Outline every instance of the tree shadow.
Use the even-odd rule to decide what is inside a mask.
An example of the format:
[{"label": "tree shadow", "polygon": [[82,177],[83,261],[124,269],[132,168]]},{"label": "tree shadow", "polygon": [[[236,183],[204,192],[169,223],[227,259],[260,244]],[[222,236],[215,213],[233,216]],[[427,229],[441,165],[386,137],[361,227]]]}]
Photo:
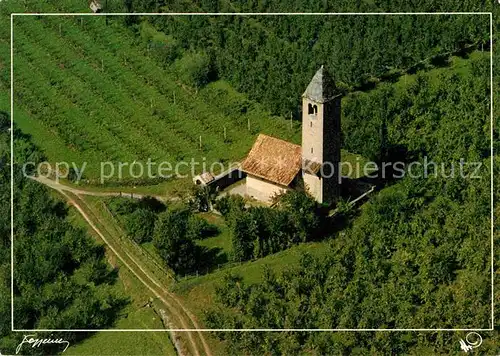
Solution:
[{"label": "tree shadow", "polygon": [[451,63],[450,57],[447,55],[437,55],[431,59],[430,62],[433,66],[441,68],[444,67],[448,67]]},{"label": "tree shadow", "polygon": [[139,208],[144,208],[156,213],[160,213],[166,210],[167,206],[162,202],[155,198],[150,196],[146,196],[139,200],[138,205]]},{"label": "tree shadow", "polygon": [[410,67],[406,70],[406,73],[411,75],[415,74],[419,71],[425,70],[427,66],[424,62],[420,62]]},{"label": "tree shadow", "polygon": [[402,74],[400,71],[392,71],[381,75],[381,81],[386,82],[394,83],[398,81]]},{"label": "tree shadow", "polygon": [[196,266],[198,273],[203,274],[207,274],[217,269],[218,265],[226,264],[229,260],[227,253],[223,251],[223,249],[219,247],[214,247],[210,248],[203,246],[197,246],[197,258],[198,262]]},{"label": "tree shadow", "polygon": [[379,162],[376,162],[378,169],[370,172],[366,175],[356,178],[343,177],[340,187],[340,198],[346,201],[351,201],[359,197],[373,187],[377,191],[389,185],[391,185],[404,176],[405,172],[405,167],[411,162],[418,158],[418,153],[409,151],[406,145],[400,144],[389,144],[381,151]]},{"label": "tree shadow", "polygon": [[[76,325],[69,328],[74,329],[87,329],[91,328],[100,329],[111,329],[116,326],[117,321],[123,318],[127,318],[128,314],[124,313],[125,307],[129,305],[133,300],[129,297],[117,297],[114,301],[113,307],[105,309],[100,311],[101,320],[106,320],[100,325]],[[95,332],[72,332],[66,333],[50,333],[50,339],[61,339],[69,342],[70,345],[73,346],[84,341],[97,333]],[[64,348],[65,344],[49,344],[48,348],[44,348],[45,354],[51,354],[56,355],[61,353]]]}]

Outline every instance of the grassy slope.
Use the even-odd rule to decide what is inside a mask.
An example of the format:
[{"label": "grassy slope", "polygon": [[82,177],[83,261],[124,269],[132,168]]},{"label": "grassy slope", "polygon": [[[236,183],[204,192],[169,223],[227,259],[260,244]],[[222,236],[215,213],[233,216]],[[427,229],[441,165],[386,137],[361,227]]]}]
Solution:
[{"label": "grassy slope", "polygon": [[[257,133],[263,132],[295,141],[298,136],[298,128],[291,130],[286,119],[274,118],[258,104],[251,102],[252,108],[246,114],[223,113],[219,106],[237,105],[247,100],[245,96],[233,90],[226,82],[215,82],[197,92],[179,82],[171,69],[163,70],[144,54],[143,48],[133,45],[133,36],[119,25],[106,27],[103,18],[86,18],[82,29],[75,20],[57,17],[40,21],[33,17],[16,22],[16,46],[18,54],[15,61],[16,92],[28,98],[38,97],[39,104],[31,100],[22,100],[19,113],[14,119],[45,149],[50,161],[71,160],[79,163],[88,161],[87,177],[95,178],[99,172],[99,162],[108,160],[119,161],[146,161],[149,157],[155,161],[167,160],[174,163],[185,157],[206,158],[209,164],[221,160],[231,161],[241,159],[249,148]],[[70,141],[70,135],[75,133],[86,137],[82,142]],[[225,125],[229,141],[225,144],[221,137]],[[203,150],[198,150],[199,134],[202,134]],[[59,23],[63,28],[62,35],[58,33]],[[251,123],[251,131],[246,128],[248,119]],[[104,70],[100,67],[101,60],[105,61]],[[154,110],[150,106],[151,99],[154,103]],[[29,119],[37,119],[34,125]],[[70,151],[72,155],[59,152]]]},{"label": "grassy slope", "polygon": [[232,267],[226,267],[209,274],[198,277],[192,277],[180,281],[175,286],[173,291],[182,296],[185,301],[187,306],[197,315],[201,317],[203,312],[212,302],[215,286],[219,283],[224,275],[229,272],[241,275],[247,283],[258,283],[261,279],[264,266],[270,267],[274,271],[279,272],[286,268],[297,264],[302,253],[306,252],[316,256],[324,255],[328,242],[318,242],[301,244],[284,251],[260,259],[255,261],[238,264]]},{"label": "grassy slope", "polygon": [[231,245],[229,233],[229,229],[227,225],[222,217],[218,215],[210,213],[200,213],[199,215],[205,219],[210,223],[216,225],[219,229],[219,233],[215,236],[201,240],[197,241],[200,246],[204,246],[208,248],[218,248],[222,249],[222,253],[230,254],[231,249]]},{"label": "grassy slope", "polygon": [[[163,332],[154,333],[150,332],[122,333],[124,332],[101,332],[96,334],[76,345],[72,345],[65,353],[69,355],[162,355],[175,355],[176,353],[167,333]],[[117,329],[133,329],[138,328],[151,329],[155,328],[159,329],[163,328],[160,318],[155,313],[152,308],[142,307],[148,300],[149,296],[140,282],[125,268],[119,268],[118,275],[119,278],[116,287],[122,294],[130,296],[131,301],[124,311],[123,317],[118,320],[114,328]],[[70,220],[76,225],[88,229],[87,223],[75,209],[71,207],[70,212]],[[107,259],[113,266],[120,267],[120,262],[111,257]],[[99,241],[98,235],[94,233],[94,237]]]}]

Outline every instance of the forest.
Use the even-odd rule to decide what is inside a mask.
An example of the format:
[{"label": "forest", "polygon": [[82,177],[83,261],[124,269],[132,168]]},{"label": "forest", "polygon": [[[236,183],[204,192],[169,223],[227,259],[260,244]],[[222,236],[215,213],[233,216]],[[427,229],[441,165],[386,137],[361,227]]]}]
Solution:
[{"label": "forest", "polygon": [[[24,176],[22,172],[23,162],[40,162],[44,155],[30,142],[30,138],[16,128],[14,132],[15,147],[14,182],[14,207],[15,212],[14,223],[14,328],[19,329],[96,329],[110,327],[128,302],[128,298],[117,293],[113,286],[116,281],[116,271],[112,270],[106,260],[103,246],[97,244],[84,230],[74,227],[68,220],[68,209],[62,201],[54,198],[46,188]],[[2,204],[0,208],[1,244],[0,252],[1,256],[0,331],[0,343],[3,352],[14,354],[14,349],[22,339],[22,333],[11,333],[10,282],[10,204]],[[10,132],[10,117],[6,112],[0,112],[0,195],[3,201],[10,201]],[[88,337],[90,333],[52,333],[54,337],[62,336],[72,343]],[[22,350],[35,354],[60,353],[61,349],[60,345],[51,345],[40,349]]]},{"label": "forest", "polygon": [[[359,153],[365,157],[376,162],[404,160],[421,160],[425,157],[438,163],[443,163],[449,166],[452,161],[458,162],[461,157],[470,162],[490,156],[490,134],[489,99],[490,93],[488,72],[489,58],[483,53],[473,53],[464,63],[456,62],[456,70],[420,72],[410,81],[396,84],[382,83],[374,90],[366,92],[356,92],[346,96],[343,102],[342,125],[344,147],[349,151]],[[499,142],[494,141],[495,147],[500,149]]]},{"label": "forest", "polygon": [[[299,265],[286,268],[284,272],[277,274],[270,270],[264,271],[263,283],[249,285],[242,280],[242,276],[228,274],[216,291],[217,307],[207,309],[206,319],[208,327],[219,328],[410,328],[427,326],[433,328],[464,328],[483,325],[487,326],[490,321],[489,291],[491,286],[488,235],[489,206],[490,190],[488,169],[484,167],[482,179],[465,181],[461,178],[449,179],[406,179],[384,190],[367,204],[349,228],[331,238],[326,260],[304,255]],[[433,354],[444,351],[439,346],[450,342],[451,334],[430,333],[417,339],[408,334],[382,334],[358,333],[220,333],[220,339],[228,341],[230,353],[240,353],[246,350],[253,354],[298,354],[311,352],[315,354]]]},{"label": "forest", "polygon": [[[153,51],[169,52],[169,56],[163,56],[163,61],[174,61],[177,53],[196,50],[203,52],[209,59],[211,75],[227,80],[238,90],[246,93],[277,115],[300,117],[300,96],[312,76],[321,65],[327,66],[342,90],[348,91],[369,87],[381,80],[389,80],[403,73],[415,71],[419,67],[431,64],[452,53],[458,53],[475,48],[487,50],[489,41],[489,19],[487,15],[469,15],[415,16],[394,16],[178,16],[128,17],[127,25],[137,29],[139,22],[146,20],[168,36],[149,42]],[[193,3],[152,1],[148,2],[125,0],[125,8],[129,11],[166,11],[275,12],[291,11],[307,8],[310,12],[361,11],[390,11],[399,5],[344,1],[339,3],[317,2],[290,4],[286,2],[202,1]],[[425,4],[419,4],[419,8],[425,8]],[[440,7],[446,8],[445,4],[440,3]]]}]

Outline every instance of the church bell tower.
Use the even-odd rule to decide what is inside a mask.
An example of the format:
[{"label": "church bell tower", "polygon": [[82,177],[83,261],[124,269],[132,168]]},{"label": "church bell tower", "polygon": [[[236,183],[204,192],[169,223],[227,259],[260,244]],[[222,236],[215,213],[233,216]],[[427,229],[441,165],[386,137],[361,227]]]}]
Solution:
[{"label": "church bell tower", "polygon": [[302,97],[302,158],[303,164],[302,175],[306,189],[320,203],[329,204],[337,200],[340,192],[340,171],[339,173],[341,154],[341,94],[336,88],[332,79],[325,68],[321,66],[312,79]]}]

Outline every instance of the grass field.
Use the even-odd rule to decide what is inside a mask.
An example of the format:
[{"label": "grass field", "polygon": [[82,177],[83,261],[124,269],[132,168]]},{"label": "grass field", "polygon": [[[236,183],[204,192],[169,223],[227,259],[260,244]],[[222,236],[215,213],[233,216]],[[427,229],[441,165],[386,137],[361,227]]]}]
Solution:
[{"label": "grass field", "polygon": [[[111,162],[117,170],[119,162],[140,162],[145,166],[148,159],[156,163],[155,172],[158,163],[166,161],[172,164],[193,159],[200,164],[195,170],[202,171],[201,164],[227,163],[241,160],[251,147],[257,134],[262,132],[300,144],[300,123],[294,122],[292,128],[288,119],[273,116],[259,104],[251,101],[243,94],[237,92],[225,81],[215,81],[197,91],[180,82],[173,69],[163,68],[147,55],[147,51],[137,42],[137,38],[120,24],[112,23],[107,27],[104,18],[90,17],[80,18],[31,16],[16,18],[15,27],[14,85],[15,107],[14,120],[24,133],[31,134],[36,145],[42,148],[50,163],[61,162],[75,163],[78,168],[87,161],[83,176],[91,184],[97,183],[101,170],[100,162]],[[0,43],[2,62],[8,63],[9,44],[3,39]],[[7,91],[0,92],[0,104],[6,109],[9,105]],[[2,21],[0,38],[8,38],[9,24]],[[150,188],[151,192],[164,191],[177,184],[168,182],[158,188]],[[60,10],[56,5],[42,4],[46,11]],[[121,175],[130,179],[130,167],[124,167]],[[188,171],[181,168],[182,174]]]},{"label": "grass field", "polygon": [[182,296],[185,301],[187,306],[197,315],[201,315],[213,302],[215,286],[219,284],[223,276],[228,273],[234,273],[242,276],[246,283],[259,283],[262,279],[264,266],[268,267],[272,270],[278,273],[286,268],[297,264],[302,253],[306,252],[316,256],[321,256],[328,251],[328,241],[320,242],[307,243],[294,246],[289,249],[257,260],[244,263],[219,269],[209,274],[197,277],[193,277],[179,281],[174,287],[173,291]]}]

